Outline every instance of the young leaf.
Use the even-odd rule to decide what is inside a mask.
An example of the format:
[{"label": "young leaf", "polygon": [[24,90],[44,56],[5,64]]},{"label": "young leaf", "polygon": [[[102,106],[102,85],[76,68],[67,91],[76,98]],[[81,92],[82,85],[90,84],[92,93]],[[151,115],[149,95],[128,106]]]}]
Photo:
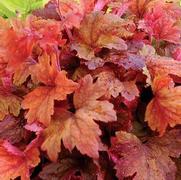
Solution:
[{"label": "young leaf", "polygon": [[49,0],[8,0],[4,1],[1,1],[0,4],[0,10],[1,16],[4,16],[10,18],[8,17],[16,16],[19,12],[19,14],[24,16],[25,15],[26,15],[32,11],[32,10],[37,9],[44,6],[48,1]]},{"label": "young leaf", "polygon": [[181,134],[180,130],[173,130],[165,134],[162,138],[156,137],[150,138],[146,143],[142,143],[135,135],[125,132],[121,131],[116,133],[116,137],[112,139],[112,146],[109,150],[109,155],[115,164],[116,174],[119,179],[130,178],[134,178],[135,180],[148,179],[152,180],[169,179],[175,179],[176,171],[176,167],[174,163],[170,157],[178,157],[181,153]]}]

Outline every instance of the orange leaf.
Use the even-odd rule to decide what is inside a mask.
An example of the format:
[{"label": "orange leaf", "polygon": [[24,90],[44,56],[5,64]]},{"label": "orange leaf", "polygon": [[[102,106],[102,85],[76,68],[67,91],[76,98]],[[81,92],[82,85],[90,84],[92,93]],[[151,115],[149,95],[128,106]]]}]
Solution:
[{"label": "orange leaf", "polygon": [[77,113],[79,112],[83,113],[83,112],[89,116],[93,119],[105,122],[116,121],[116,113],[113,108],[115,107],[108,101],[106,100],[97,100],[100,98],[105,94],[107,90],[105,86],[101,86],[104,84],[102,84],[98,81],[97,80],[94,84],[93,81],[93,77],[92,79],[91,75],[86,75],[85,77],[81,79],[79,88],[75,91],[74,98],[74,103],[76,110],[77,108]]},{"label": "orange leaf", "polygon": [[43,134],[44,139],[45,139],[41,147],[42,150],[47,151],[49,157],[52,161],[56,161],[58,157],[58,153],[61,152],[61,141],[68,132],[69,128],[70,121],[67,121],[67,119],[71,117],[72,114],[70,112],[63,110],[57,110],[59,109],[55,110],[55,114],[54,114],[52,119],[53,119],[48,127],[48,128],[45,129],[42,134]]},{"label": "orange leaf", "polygon": [[154,97],[148,105],[146,110],[145,119],[152,130],[157,130],[160,134],[161,137],[164,133],[168,125],[172,127],[173,127],[178,124],[181,124],[181,110],[180,112],[181,106],[181,86],[174,87],[174,84],[171,78],[167,76],[163,77],[159,76],[155,78],[153,82],[152,87],[154,93]]},{"label": "orange leaf", "polygon": [[142,17],[146,11],[152,7],[155,7],[153,6],[157,3],[159,3],[160,6],[161,4],[162,3],[158,0],[129,0],[130,6],[131,11],[139,17]]},{"label": "orange leaf", "polygon": [[22,63],[19,67],[18,69],[17,67],[13,77],[13,84],[17,86],[18,86],[22,85],[31,74],[31,65],[27,63]]},{"label": "orange leaf", "polygon": [[100,156],[99,155],[98,151],[102,151],[107,149],[103,145],[99,136],[103,134],[99,128],[99,125],[95,123],[90,113],[89,115],[84,109],[81,109],[77,111],[77,113],[72,118],[68,119],[69,127],[65,136],[63,142],[66,148],[68,148],[71,152],[75,147],[83,154],[85,154],[92,158],[96,159]]},{"label": "orange leaf", "polygon": [[97,48],[106,47],[111,49],[114,48],[120,50],[126,49],[127,47],[123,40],[121,38],[125,37],[124,38],[132,36],[132,33],[127,30],[126,26],[133,22],[127,21],[126,21],[115,15],[111,14],[103,14],[103,12],[98,12],[87,15],[81,24],[80,29],[75,33],[78,35],[77,40],[79,40],[79,43],[85,46],[87,45],[91,50],[92,46],[94,51]]},{"label": "orange leaf", "polygon": [[26,95],[22,103],[22,107],[25,109],[29,109],[28,114],[27,112],[26,117],[28,121],[28,123],[31,123],[35,121],[38,121],[42,123],[46,126],[50,125],[49,124],[54,111],[54,100],[65,100],[67,96],[67,94],[71,94],[77,87],[77,84],[71,80],[67,79],[65,71],[58,71],[55,66],[55,60],[56,60],[54,55],[50,56],[46,54],[45,54],[40,57],[39,62],[34,69],[34,70],[37,74],[37,79],[41,82],[45,84],[47,86],[41,86],[33,90],[33,91]]},{"label": "orange leaf", "polygon": [[18,116],[21,108],[21,105],[20,104],[21,98],[18,97],[10,93],[6,92],[4,91],[6,90],[0,89],[0,120],[3,120],[5,116],[9,114],[13,114],[14,116]]},{"label": "orange leaf", "polygon": [[0,165],[0,179],[6,180],[13,179],[14,179],[20,176],[22,180],[30,180],[29,169],[38,165],[39,161],[40,161],[39,156],[39,152],[38,148],[35,147],[30,144],[29,144],[25,150],[26,151],[20,151],[19,149],[12,145],[7,141],[0,140],[0,160],[1,158]]},{"label": "orange leaf", "polygon": [[103,146],[99,137],[101,134],[101,132],[98,125],[93,121],[91,117],[85,113],[80,114],[75,116],[69,112],[64,111],[64,113],[60,111],[57,115],[54,116],[54,121],[52,121],[50,125],[43,133],[45,140],[41,147],[43,149],[41,150],[46,150],[49,156],[52,161],[56,161],[58,156],[58,154],[61,150],[61,139],[63,142],[65,147],[69,149],[71,151],[76,146],[79,151],[83,154],[87,154],[91,157],[96,158],[98,157],[98,150],[104,150]]},{"label": "orange leaf", "polygon": [[116,121],[116,113],[113,109],[113,105],[107,101],[96,100],[103,95],[98,86],[97,83],[93,83],[93,79],[90,75],[86,75],[80,82],[80,88],[75,92],[74,99],[74,103],[76,108],[76,112],[75,114],[65,111],[60,110],[56,111],[54,117],[53,115],[53,120],[49,126],[44,130],[43,135],[45,139],[44,143],[43,143],[41,149],[46,150],[49,156],[52,161],[56,161],[58,154],[61,150],[61,139],[65,147],[72,151],[76,147],[82,154],[86,154],[94,159],[99,157],[98,151],[105,150],[105,148],[101,141],[100,137],[99,137],[102,133],[99,128],[98,124],[96,124],[94,120],[98,120],[103,122],[107,122]]},{"label": "orange leaf", "polygon": [[98,82],[94,83],[93,82],[93,77],[92,79],[91,75],[86,75],[85,77],[81,79],[79,83],[80,85],[78,89],[76,91],[74,95],[74,104],[76,108],[77,109],[83,107],[88,103],[91,101],[95,100],[99,98],[105,94],[106,93],[106,89],[105,86],[101,86],[104,84]]}]

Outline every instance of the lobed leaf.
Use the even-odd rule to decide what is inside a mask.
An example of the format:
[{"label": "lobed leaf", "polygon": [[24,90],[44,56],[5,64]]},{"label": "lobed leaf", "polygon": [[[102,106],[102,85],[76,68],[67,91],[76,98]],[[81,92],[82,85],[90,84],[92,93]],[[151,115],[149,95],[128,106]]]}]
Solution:
[{"label": "lobed leaf", "polygon": [[39,151],[37,147],[30,144],[27,147],[24,151],[21,151],[16,147],[12,145],[7,141],[2,141],[1,139],[0,144],[0,159],[1,157],[0,166],[0,178],[5,180],[14,179],[20,176],[22,180],[30,180],[29,174],[29,170],[34,167],[40,162],[39,155]]},{"label": "lobed leaf", "polygon": [[154,93],[154,97],[148,105],[146,110],[145,119],[148,123],[151,129],[153,130],[157,130],[160,134],[161,137],[165,132],[168,125],[172,127],[176,125],[181,123],[181,114],[180,110],[181,106],[180,99],[181,101],[181,88],[180,86],[174,87],[174,84],[171,78],[167,76],[168,77],[163,77],[159,76],[155,78],[153,82],[152,87]]},{"label": "lobed leaf", "polygon": [[165,179],[175,179],[176,171],[176,166],[170,157],[179,157],[180,153],[180,148],[181,144],[180,137],[181,133],[179,129],[170,131],[162,137],[155,137],[148,139],[147,143],[142,143],[135,135],[122,131],[116,133],[116,137],[112,139],[112,146],[109,150],[110,159],[111,158],[115,164],[116,174],[119,179],[130,178],[134,178],[135,180],[146,179],[154,180]]},{"label": "lobed leaf", "polygon": [[[98,124],[96,124],[94,120],[98,120],[103,122],[107,122],[116,121],[116,113],[113,109],[113,105],[107,101],[102,101],[96,100],[101,96],[99,93],[100,90],[98,88],[94,89],[98,83],[93,84],[93,80],[91,76],[87,74],[80,83],[80,88],[76,90],[74,100],[76,107],[76,112],[77,113],[73,114],[67,111],[62,111],[58,112],[54,115],[54,119],[48,127],[43,133],[45,140],[42,145],[42,150],[46,150],[49,156],[52,161],[57,161],[58,154],[61,150],[61,139],[66,149],[67,148],[71,152],[75,147],[83,154],[85,154],[95,159],[99,157],[98,151],[106,150],[103,145],[99,136],[103,133],[100,131]],[[83,88],[84,90],[88,87],[89,91],[87,94],[83,94]],[[92,97],[91,96],[91,92],[93,92]],[[84,102],[82,101],[84,97]],[[86,96],[90,94],[90,96]]]},{"label": "lobed leaf", "polygon": [[37,73],[37,79],[41,82],[45,84],[45,86],[42,86],[38,87],[29,93],[25,96],[23,101],[22,102],[22,108],[26,109],[30,109],[29,110],[25,117],[27,118],[29,124],[35,121],[36,121],[40,122],[46,126],[48,126],[51,120],[51,115],[53,115],[54,111],[54,100],[65,100],[67,96],[67,94],[71,94],[77,87],[77,83],[74,82],[66,77],[66,72],[57,70],[55,66],[55,56],[50,56],[47,54],[45,54],[40,57],[39,62],[34,68],[34,71],[38,72]]}]

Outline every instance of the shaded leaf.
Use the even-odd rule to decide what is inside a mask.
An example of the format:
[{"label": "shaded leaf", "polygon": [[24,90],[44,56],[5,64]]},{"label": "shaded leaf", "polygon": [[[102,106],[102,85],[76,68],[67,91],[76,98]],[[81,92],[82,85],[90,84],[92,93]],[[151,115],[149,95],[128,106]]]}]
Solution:
[{"label": "shaded leaf", "polygon": [[60,162],[55,163],[51,163],[44,167],[39,176],[42,178],[40,179],[47,180],[53,178],[56,180],[63,179],[80,179],[93,180],[97,179],[99,171],[97,166],[90,160],[86,159],[82,157],[80,158],[69,158],[61,159]]},{"label": "shaded leaf", "polygon": [[176,172],[176,168],[175,164],[170,157],[179,157],[180,153],[181,146],[181,142],[180,138],[181,134],[180,130],[173,130],[165,134],[162,138],[156,137],[150,138],[146,143],[142,143],[137,137],[132,134],[127,133],[122,131],[116,133],[116,137],[112,139],[112,146],[109,150],[109,154],[111,158],[115,164],[116,174],[119,179],[123,179],[127,177],[135,177],[132,179],[138,180],[142,179],[144,180],[148,179],[152,180],[169,179],[175,179]]},{"label": "shaded leaf", "polygon": [[136,86],[135,81],[126,81],[122,82],[117,78],[116,78],[114,73],[110,71],[105,71],[98,74],[98,81],[106,89],[107,86],[107,96],[109,97],[111,94],[114,98],[118,97],[119,93],[126,99],[129,101],[134,100],[136,96],[139,96],[139,91]]},{"label": "shaded leaf", "polygon": [[21,125],[21,121],[18,119],[16,119],[10,116],[7,116],[4,120],[0,122],[0,137],[1,139],[5,139],[9,141],[12,144],[18,143],[24,138],[25,132],[25,131],[22,124]]},{"label": "shaded leaf", "polygon": [[3,120],[5,116],[11,114],[15,116],[18,116],[21,108],[21,103],[20,105],[21,100],[22,99],[12,94],[1,88],[0,93],[0,120]]},{"label": "shaded leaf", "polygon": [[57,5],[56,0],[50,0],[45,6],[44,8],[34,10],[32,13],[33,15],[44,18],[45,19],[53,19],[60,20],[60,17],[57,11]]}]

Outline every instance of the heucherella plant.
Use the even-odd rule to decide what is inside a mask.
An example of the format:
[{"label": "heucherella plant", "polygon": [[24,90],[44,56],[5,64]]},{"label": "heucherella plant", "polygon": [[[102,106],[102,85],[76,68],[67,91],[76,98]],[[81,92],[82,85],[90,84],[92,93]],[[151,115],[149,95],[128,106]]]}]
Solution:
[{"label": "heucherella plant", "polygon": [[49,1],[37,0],[7,0],[0,2],[0,133],[0,180],[11,180],[15,179],[28,180],[72,180],[76,179],[87,180],[112,180],[117,179],[122,180],[126,179],[141,180],[181,180],[181,125],[181,8],[179,0],[155,0],[53,0]]}]

